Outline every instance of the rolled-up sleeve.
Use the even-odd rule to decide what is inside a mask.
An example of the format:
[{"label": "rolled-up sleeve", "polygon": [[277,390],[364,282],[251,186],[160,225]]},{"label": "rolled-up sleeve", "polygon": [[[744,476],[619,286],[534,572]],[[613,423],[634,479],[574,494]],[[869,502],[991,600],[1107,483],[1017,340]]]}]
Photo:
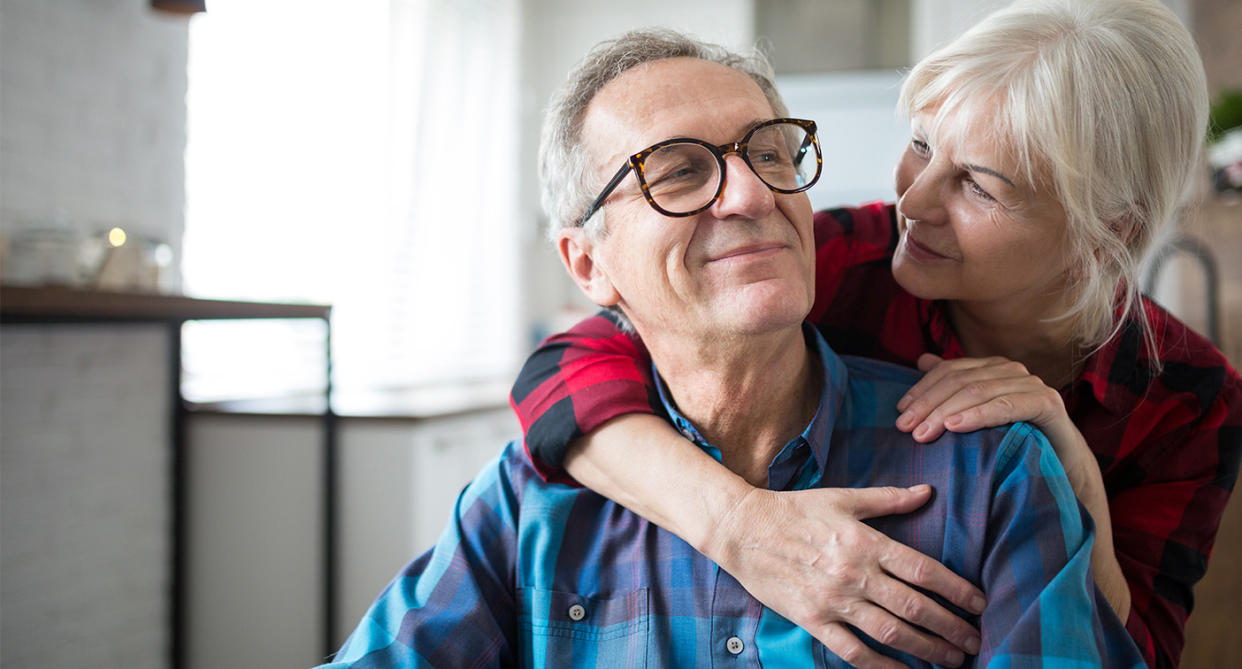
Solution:
[{"label": "rolled-up sleeve", "polygon": [[1068,666],[1145,667],[1142,656],[1124,627],[1094,583],[1090,561],[1094,532],[1090,517],[1078,502],[1062,466],[1046,438],[1035,428],[1021,422],[1012,428],[1002,444],[989,515],[989,533],[982,573],[983,585],[990,602],[979,623],[984,639],[977,666],[1035,667]]}]

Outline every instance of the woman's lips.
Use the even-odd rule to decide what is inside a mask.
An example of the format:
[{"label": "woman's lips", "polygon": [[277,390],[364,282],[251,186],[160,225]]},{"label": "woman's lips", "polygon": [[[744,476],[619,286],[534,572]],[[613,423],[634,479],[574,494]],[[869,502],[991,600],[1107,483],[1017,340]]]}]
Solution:
[{"label": "woman's lips", "polygon": [[919,242],[907,230],[905,238],[907,253],[915,259],[922,261],[949,260],[953,257],[938,252]]}]

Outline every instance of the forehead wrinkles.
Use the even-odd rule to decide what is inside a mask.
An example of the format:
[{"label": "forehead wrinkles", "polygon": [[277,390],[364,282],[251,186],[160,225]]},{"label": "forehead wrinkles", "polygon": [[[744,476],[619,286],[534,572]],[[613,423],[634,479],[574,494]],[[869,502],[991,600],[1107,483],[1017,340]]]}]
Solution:
[{"label": "forehead wrinkles", "polygon": [[598,160],[607,163],[608,176],[628,156],[657,142],[677,136],[688,136],[711,141],[729,141],[740,137],[708,137],[710,133],[736,133],[754,120],[772,117],[771,107],[762,91],[749,75],[721,64],[693,58],[670,58],[641,64],[623,73],[602,88],[587,107],[582,122],[582,143]]}]

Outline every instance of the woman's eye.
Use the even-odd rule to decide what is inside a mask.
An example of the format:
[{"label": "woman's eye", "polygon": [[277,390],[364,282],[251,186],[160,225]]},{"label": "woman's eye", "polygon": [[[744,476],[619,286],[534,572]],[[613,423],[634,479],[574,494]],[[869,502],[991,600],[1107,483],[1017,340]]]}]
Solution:
[{"label": "woman's eye", "polygon": [[974,195],[986,201],[994,201],[996,199],[980,186],[976,180],[968,176],[965,180],[968,190]]},{"label": "woman's eye", "polygon": [[916,154],[922,157],[926,157],[930,155],[931,151],[930,146],[924,141],[917,138],[911,139],[911,148]]}]

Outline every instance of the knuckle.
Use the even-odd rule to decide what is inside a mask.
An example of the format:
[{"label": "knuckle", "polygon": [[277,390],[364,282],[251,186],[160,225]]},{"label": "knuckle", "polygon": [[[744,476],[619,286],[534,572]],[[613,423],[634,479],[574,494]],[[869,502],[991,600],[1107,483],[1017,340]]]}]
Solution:
[{"label": "knuckle", "polygon": [[839,644],[839,648],[833,650],[841,659],[850,664],[857,664],[861,661],[863,652],[861,646],[854,642],[852,643],[843,643]]},{"label": "knuckle", "polygon": [[1023,363],[1016,361],[1007,361],[1003,366],[1004,370],[1017,376],[1028,376],[1029,372],[1027,368]]},{"label": "knuckle", "polygon": [[1057,408],[1063,406],[1063,400],[1059,391],[1048,386],[1044,386],[1041,395],[1045,402],[1052,408]]},{"label": "knuckle", "polygon": [[853,565],[843,561],[838,561],[825,569],[825,574],[830,581],[837,584],[858,582],[858,575]]},{"label": "knuckle", "polygon": [[910,568],[910,581],[916,584],[926,584],[930,579],[931,569],[926,561],[917,559],[912,561]]},{"label": "knuckle", "polygon": [[1007,395],[1002,395],[994,399],[997,406],[1003,413],[1005,418],[1012,418],[1016,412],[1017,408],[1013,398]]},{"label": "knuckle", "polygon": [[875,639],[883,644],[887,646],[893,646],[901,639],[901,631],[899,623],[893,620],[889,620],[881,624],[876,630]]},{"label": "knuckle", "polygon": [[970,373],[970,368],[955,368],[944,374],[944,380],[961,384],[961,379]]},{"label": "knuckle", "polygon": [[904,497],[908,495],[908,490],[894,486],[884,486],[877,489],[881,495],[887,499],[884,501],[895,502],[901,501]]},{"label": "knuckle", "polygon": [[963,391],[967,397],[976,400],[987,397],[989,394],[988,384],[984,381],[973,381],[968,383],[964,386]]},{"label": "knuckle", "polygon": [[902,617],[913,622],[917,622],[922,618],[926,611],[926,607],[922,598],[917,595],[912,594],[904,599],[900,606]]}]

